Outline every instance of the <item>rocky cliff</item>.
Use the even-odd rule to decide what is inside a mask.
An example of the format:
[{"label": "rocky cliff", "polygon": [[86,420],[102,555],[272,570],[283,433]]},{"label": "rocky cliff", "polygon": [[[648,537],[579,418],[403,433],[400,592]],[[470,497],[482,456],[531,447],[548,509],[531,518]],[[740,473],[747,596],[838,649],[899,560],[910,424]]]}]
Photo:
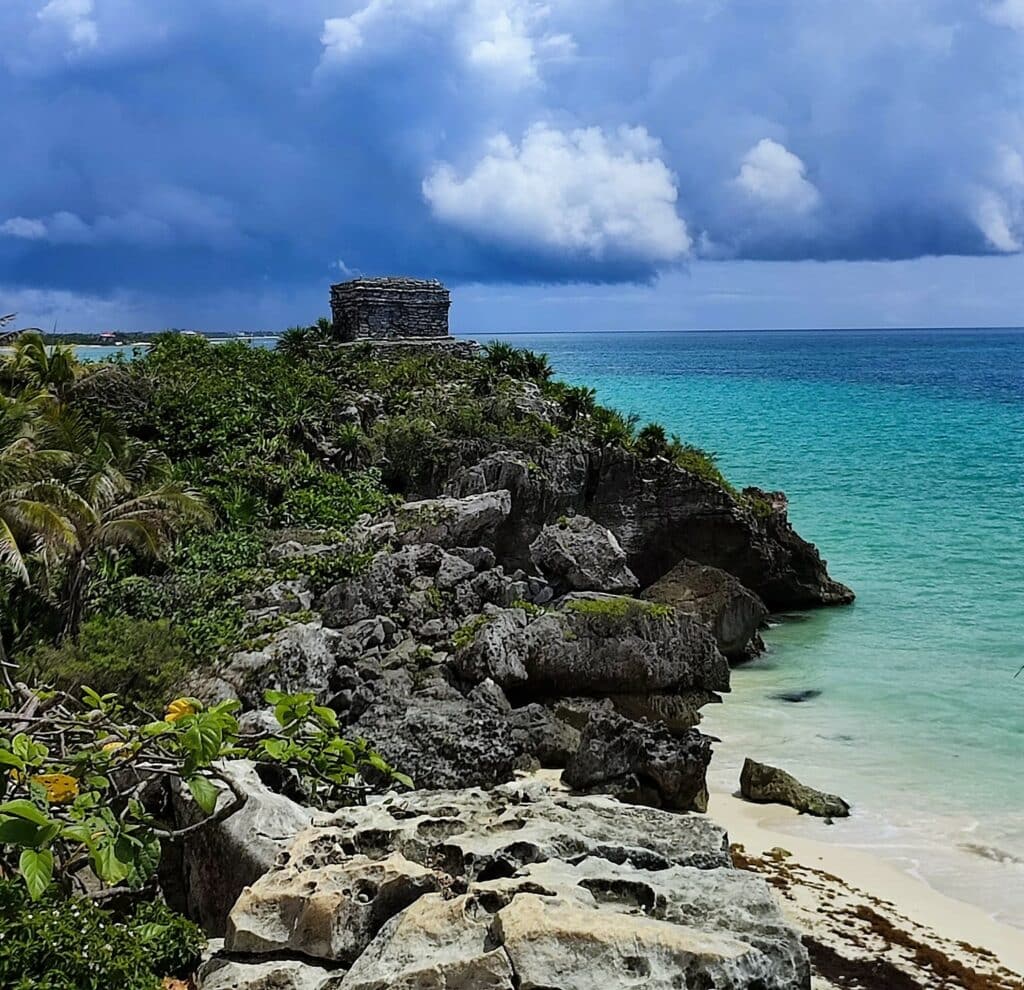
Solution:
[{"label": "rocky cliff", "polygon": [[[203,988],[564,987],[784,988],[809,986],[807,955],[760,880],[730,869],[725,833],[703,818],[713,741],[699,731],[700,709],[729,690],[730,662],[749,659],[763,647],[758,631],[769,611],[843,604],[854,594],[830,577],[818,551],[789,526],[785,496],[753,489],[738,493],[705,465],[691,470],[677,448],[610,442],[583,418],[567,428],[564,409],[534,385],[502,383],[501,428],[412,444],[406,434],[427,429],[405,411],[429,401],[419,392],[396,396],[368,390],[352,396],[352,423],[392,444],[383,464],[398,489],[422,494],[339,535],[300,531],[282,537],[270,553],[295,576],[269,585],[248,601],[250,619],[274,630],[257,647],[235,653],[198,675],[189,690],[204,700],[239,698],[251,725],[261,724],[264,690],[313,691],[337,714],[344,734],[368,738],[387,760],[413,778],[417,792],[313,822],[300,804],[253,819],[262,836],[259,856],[241,856],[233,879],[212,863],[220,894],[212,899],[203,881],[205,848],[218,849],[218,864],[233,863],[230,819],[217,842],[192,843],[184,853],[191,878],[183,895],[210,930],[226,935],[225,949],[204,967]],[[485,390],[485,379],[451,382],[444,409]],[[328,462],[342,456],[321,434],[307,429],[303,439]],[[521,781],[538,773],[561,788]]]}]

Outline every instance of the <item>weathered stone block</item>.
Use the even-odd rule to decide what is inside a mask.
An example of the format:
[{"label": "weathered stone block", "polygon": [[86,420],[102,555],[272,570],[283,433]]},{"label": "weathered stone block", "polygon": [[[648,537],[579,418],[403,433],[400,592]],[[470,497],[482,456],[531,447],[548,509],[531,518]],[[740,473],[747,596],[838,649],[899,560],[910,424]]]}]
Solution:
[{"label": "weathered stone block", "polygon": [[359,339],[390,340],[413,338],[443,338],[448,336],[449,292],[440,281],[390,277],[386,278],[361,278],[331,286],[331,303],[334,334],[341,342]]}]

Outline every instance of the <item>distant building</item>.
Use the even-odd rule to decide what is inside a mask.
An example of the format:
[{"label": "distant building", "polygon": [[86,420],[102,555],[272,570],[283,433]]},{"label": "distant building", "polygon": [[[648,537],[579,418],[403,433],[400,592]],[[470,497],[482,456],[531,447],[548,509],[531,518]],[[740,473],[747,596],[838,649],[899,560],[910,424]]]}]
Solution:
[{"label": "distant building", "polygon": [[361,278],[331,286],[331,305],[334,335],[342,342],[362,339],[379,340],[435,339],[449,337],[450,293],[440,281],[392,277],[380,278]]}]

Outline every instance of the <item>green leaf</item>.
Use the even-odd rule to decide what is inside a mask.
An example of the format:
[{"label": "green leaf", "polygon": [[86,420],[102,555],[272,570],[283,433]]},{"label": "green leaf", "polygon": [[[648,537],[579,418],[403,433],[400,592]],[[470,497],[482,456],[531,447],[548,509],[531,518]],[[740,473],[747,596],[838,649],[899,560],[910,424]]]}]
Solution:
[{"label": "green leaf", "polygon": [[73,841],[86,845],[90,844],[92,840],[92,830],[90,826],[83,823],[64,826],[62,833],[63,837],[71,839]]},{"label": "green leaf", "polygon": [[201,776],[193,776],[186,781],[190,791],[197,804],[205,814],[210,815],[215,811],[218,798],[220,793],[219,789],[206,778]]},{"label": "green leaf", "polygon": [[288,752],[289,744],[287,741],[278,739],[268,739],[262,741],[262,746],[267,756],[276,761],[280,761],[284,760]]},{"label": "green leaf", "polygon": [[30,896],[34,900],[38,900],[46,891],[52,880],[54,860],[52,851],[48,849],[24,849],[21,854],[19,861],[19,870],[24,880]]},{"label": "green leaf", "polygon": [[83,701],[88,709],[103,709],[103,700],[99,694],[88,686],[82,686],[82,693]]},{"label": "green leaf", "polygon": [[25,765],[24,761],[13,753],[4,749],[0,749],[0,765],[11,767],[21,771],[25,770]]},{"label": "green leaf", "polygon": [[41,826],[49,825],[49,819],[33,802],[23,799],[16,799],[0,805],[0,815],[5,815],[26,820]]},{"label": "green leaf", "polygon": [[159,837],[148,835],[137,842],[135,856],[135,868],[129,879],[132,886],[141,887],[156,873],[160,861],[162,849]]},{"label": "green leaf", "polygon": [[90,857],[90,861],[97,875],[107,884],[115,885],[128,877],[131,872],[132,867],[130,863],[123,862],[118,856],[115,845],[108,837],[106,841],[94,849]]},{"label": "green leaf", "polygon": [[149,737],[165,734],[174,731],[174,724],[166,721],[158,721],[143,725],[139,730],[142,736]]},{"label": "green leaf", "polygon": [[337,728],[339,723],[336,713],[332,709],[322,706],[314,705],[312,711],[319,718],[322,723],[332,728]]},{"label": "green leaf", "polygon": [[187,762],[187,766],[192,770],[199,766],[208,764],[219,755],[223,736],[221,730],[216,724],[212,724],[201,716],[193,716],[191,724],[181,737],[181,741],[190,758]]},{"label": "green leaf", "polygon": [[266,690],[264,693],[264,698],[268,705],[275,706],[285,699],[286,695],[280,691],[272,690]]},{"label": "green leaf", "polygon": [[415,786],[412,778],[406,774],[396,771],[392,771],[392,778],[410,789],[414,789]]},{"label": "green leaf", "polygon": [[165,924],[160,924],[152,922],[138,926],[133,929],[133,933],[135,937],[142,941],[155,942],[168,931],[169,926]]},{"label": "green leaf", "polygon": [[22,847],[34,847],[39,844],[38,837],[42,827],[32,822],[17,818],[0,819],[0,844],[12,845]]}]

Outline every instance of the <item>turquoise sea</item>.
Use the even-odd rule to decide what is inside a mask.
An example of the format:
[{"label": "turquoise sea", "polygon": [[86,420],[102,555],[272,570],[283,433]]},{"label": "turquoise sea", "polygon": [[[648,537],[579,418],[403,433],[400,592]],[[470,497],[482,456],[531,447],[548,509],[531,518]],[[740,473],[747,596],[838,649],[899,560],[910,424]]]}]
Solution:
[{"label": "turquoise sea", "polygon": [[[724,740],[713,766],[715,779],[734,787],[743,754],[779,763],[811,783],[843,794],[857,808],[854,818],[831,827],[801,820],[798,827],[819,838],[873,848],[947,892],[975,902],[1024,927],[1024,674],[1013,676],[1024,663],[1024,331],[935,331],[594,333],[510,335],[504,340],[548,353],[562,379],[595,386],[604,403],[661,423],[684,438],[717,453],[721,468],[734,483],[786,490],[793,524],[828,558],[831,574],[856,589],[855,606],[785,617],[767,634],[768,655],[735,671],[726,704],[706,710],[705,729]],[[797,705],[775,697],[794,690],[821,693]]]}]

